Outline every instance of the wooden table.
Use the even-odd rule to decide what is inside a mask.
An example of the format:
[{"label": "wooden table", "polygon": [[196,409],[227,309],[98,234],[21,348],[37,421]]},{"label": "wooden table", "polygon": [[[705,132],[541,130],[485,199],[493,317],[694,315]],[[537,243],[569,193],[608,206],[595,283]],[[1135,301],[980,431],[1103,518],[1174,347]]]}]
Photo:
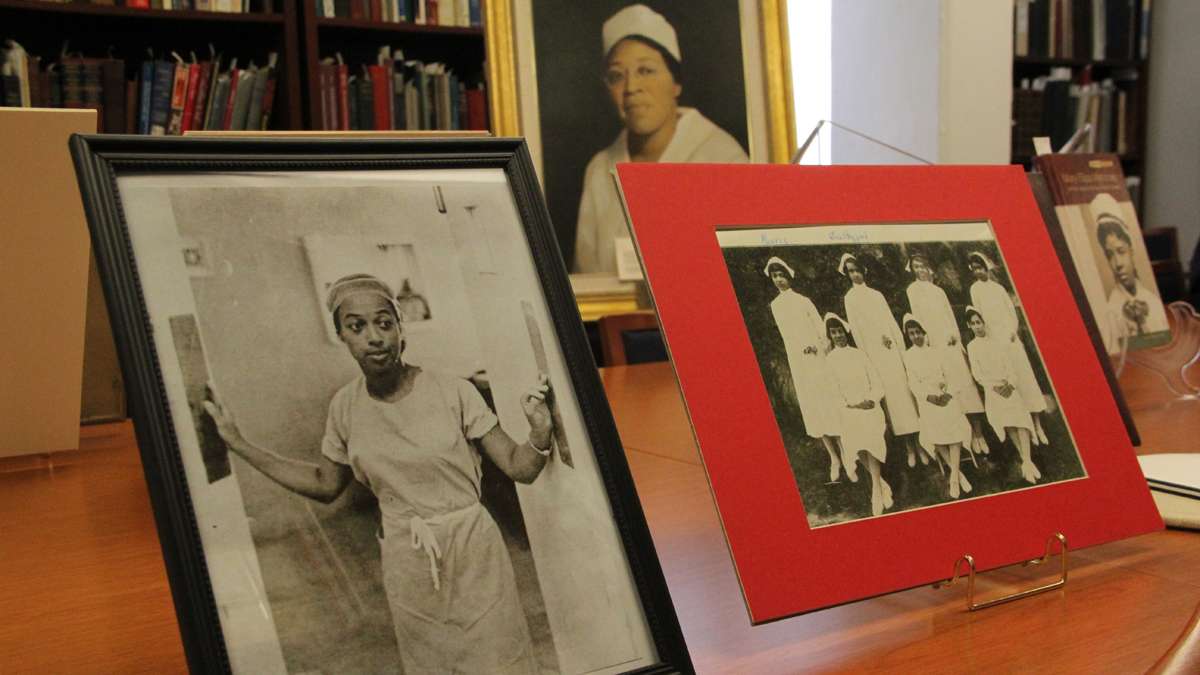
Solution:
[{"label": "wooden table", "polygon": [[[955,673],[1002,672],[1144,672],[1170,647],[1200,601],[1200,533],[1171,530],[1071,553],[1070,581],[1067,588],[974,613],[965,612],[962,585],[944,589],[920,588],[755,627],[750,625],[714,504],[670,366],[665,363],[602,369],[602,376],[688,645],[699,672],[759,673],[821,671]],[[1174,425],[1142,429],[1148,442],[1168,445],[1170,449],[1193,449],[1200,424],[1200,403],[1188,408],[1168,406],[1147,388],[1135,409],[1136,419],[1173,417]],[[982,597],[1029,585],[1051,571],[1017,567],[980,575],[978,591]]]},{"label": "wooden table", "polygon": [[[711,496],[669,365],[606,368],[603,378],[694,663],[700,672],[762,673],[807,671],[976,672],[1143,672],[1167,649],[1200,601],[1200,534],[1172,530],[1072,553],[1071,581],[1066,589],[975,613],[964,612],[961,587],[939,590],[921,588],[751,628]],[[176,673],[186,668],[135,444],[128,425],[88,430],[80,452],[30,459],[24,471],[8,462],[0,480],[0,673],[89,672]],[[1137,398],[1139,419],[1166,420],[1173,424],[1142,429],[1148,441],[1165,448],[1192,449],[1200,427],[1200,408],[1165,405],[1147,384]],[[998,592],[1033,578],[1020,568],[981,575],[980,593]]]}]

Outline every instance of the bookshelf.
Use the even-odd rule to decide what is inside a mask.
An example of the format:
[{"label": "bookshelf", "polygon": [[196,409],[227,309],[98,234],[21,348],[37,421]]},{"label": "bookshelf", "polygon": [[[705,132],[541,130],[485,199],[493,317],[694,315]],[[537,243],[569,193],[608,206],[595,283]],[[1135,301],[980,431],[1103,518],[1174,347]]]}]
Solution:
[{"label": "bookshelf", "polygon": [[1150,3],[1146,0],[1014,0],[1013,117],[1012,162],[1031,166],[1033,152],[1030,138],[1036,135],[1050,135],[1057,150],[1083,121],[1092,121],[1094,129],[1091,150],[1119,155],[1126,177],[1144,176],[1150,49]]},{"label": "bookshelf", "polygon": [[38,56],[47,63],[57,59],[65,43],[69,51],[91,57],[110,55],[125,62],[126,81],[138,79],[140,62],[148,58],[147,49],[152,50],[156,58],[170,58],[172,50],[188,60],[193,51],[201,59],[208,58],[210,43],[228,59],[236,56],[241,63],[265,64],[270,51],[278,53],[276,93],[270,123],[272,129],[303,129],[301,77],[297,35],[298,19],[293,0],[266,0],[279,4],[253,7],[254,11],[242,13],[183,10],[144,9],[117,5],[51,2],[39,0],[0,0],[0,39],[15,39],[32,56]]},{"label": "bookshelf", "polygon": [[[318,17],[315,0],[249,0],[249,12],[221,12],[190,9],[155,9],[124,6],[136,0],[94,0],[90,3],[43,0],[0,0],[0,40],[14,39],[32,56],[40,57],[43,65],[57,61],[66,43],[68,52],[89,57],[110,56],[124,61],[126,82],[139,79],[141,63],[149,58],[146,51],[152,49],[155,59],[171,59],[172,51],[189,61],[193,51],[201,61],[209,58],[211,43],[223,57],[223,68],[236,56],[240,68],[251,62],[262,67],[271,52],[277,53],[276,89],[268,128],[278,130],[321,129],[318,67],[322,58],[340,54],[353,69],[374,62],[381,46],[402,50],[406,59],[443,63],[471,88],[485,82],[485,33],[484,28],[440,25],[419,25],[413,22],[391,23],[363,19]],[[205,0],[182,0],[192,6]]]},{"label": "bookshelf", "polygon": [[406,59],[443,63],[470,87],[485,82],[485,30],[481,27],[423,25],[412,22],[393,22],[354,18],[318,16],[316,0],[297,0],[301,5],[300,11],[304,50],[306,129],[320,129],[322,112],[320,91],[321,87],[319,66],[322,60],[341,54],[352,75],[361,74],[362,65],[374,63],[381,46],[403,51]]}]

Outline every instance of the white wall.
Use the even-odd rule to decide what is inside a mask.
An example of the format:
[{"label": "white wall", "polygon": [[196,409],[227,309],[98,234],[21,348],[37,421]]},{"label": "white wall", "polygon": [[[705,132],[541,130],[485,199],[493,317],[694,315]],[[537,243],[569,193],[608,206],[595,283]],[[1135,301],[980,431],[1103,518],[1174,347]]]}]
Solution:
[{"label": "white wall", "polygon": [[[832,120],[934,162],[938,157],[939,56],[940,0],[910,0],[906,2],[888,2],[881,0],[842,0],[832,4]],[[834,163],[841,164],[914,163],[910,159],[838,129],[832,137]]]},{"label": "white wall", "polygon": [[1173,226],[1179,228],[1181,255],[1186,266],[1200,237],[1200,95],[1200,43],[1195,39],[1200,33],[1200,4],[1194,0],[1157,0],[1153,5],[1151,37],[1146,166],[1143,227]]},{"label": "white wall", "polygon": [[1011,0],[942,0],[942,16],[940,74],[940,110],[938,162],[948,164],[1007,164],[1011,160],[1012,36],[1013,13]]},{"label": "white wall", "polygon": [[[830,119],[936,163],[1008,163],[1010,141],[1012,0],[838,0],[832,3],[829,21]],[[820,150],[828,153],[830,139],[834,163],[914,163],[911,159],[843,131],[835,131]],[[822,95],[820,78],[799,58],[792,65],[798,113],[822,108],[810,98]],[[819,0],[791,0],[788,11],[792,23],[792,54],[813,52],[811,44],[796,45],[798,16],[820,18]],[[804,139],[812,128],[811,114],[797,115],[797,138]],[[803,34],[811,33],[811,26],[803,26]]]}]

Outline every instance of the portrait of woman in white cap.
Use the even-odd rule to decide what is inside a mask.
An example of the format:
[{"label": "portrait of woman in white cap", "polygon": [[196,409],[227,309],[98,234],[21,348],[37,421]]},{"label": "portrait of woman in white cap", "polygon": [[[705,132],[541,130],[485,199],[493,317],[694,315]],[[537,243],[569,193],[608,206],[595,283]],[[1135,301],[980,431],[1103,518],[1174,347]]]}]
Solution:
[{"label": "portrait of woman in white cap", "polygon": [[1110,194],[1099,194],[1089,204],[1096,227],[1096,238],[1114,282],[1107,298],[1105,321],[1099,321],[1106,348],[1111,352],[1118,351],[1124,341],[1170,330],[1162,301],[1156,291],[1146,285],[1139,276],[1136,263],[1139,257],[1145,258],[1146,254],[1137,248],[1129,227],[1119,213],[1119,204]]},{"label": "portrait of woman in white cap", "polygon": [[844,297],[847,319],[859,346],[871,360],[882,380],[887,419],[893,434],[898,438],[902,438],[907,451],[907,463],[909,467],[915,466],[918,456],[923,464],[928,464],[929,460],[925,453],[918,453],[915,435],[919,430],[917,409],[910,392],[902,358],[904,339],[892,311],[883,295],[866,283],[864,266],[857,256],[844,252],[839,261],[838,272],[848,279],[851,284]]},{"label": "portrait of woman in white cap", "polygon": [[989,257],[980,251],[973,251],[967,254],[968,266],[975,280],[970,287],[971,303],[986,324],[988,334],[1001,343],[1007,345],[1015,376],[1015,382],[1021,400],[1032,417],[1032,442],[1038,444],[1049,443],[1039,416],[1047,410],[1045,399],[1020,336],[1020,326],[1017,311],[1008,290],[991,276],[995,265]]},{"label": "portrait of woman in white cap", "polygon": [[[934,282],[933,268],[928,257],[921,252],[910,254],[907,268],[915,277],[906,290],[912,314],[920,323],[927,334],[926,341],[929,347],[941,355],[953,393],[964,413],[984,413],[983,402],[968,367],[959,325],[945,291]],[[987,454],[989,450],[979,419],[969,417],[972,430],[972,438],[967,448],[976,453]]]},{"label": "portrait of woman in white cap", "polygon": [[870,502],[872,515],[877,516],[894,504],[892,489],[882,476],[882,466],[888,456],[885,438],[886,423],[881,404],[884,393],[883,384],[873,363],[864,352],[851,344],[852,327],[835,313],[826,313],[824,321],[827,336],[833,346],[827,357],[832,386],[831,397],[840,407],[841,426],[842,460],[850,482],[858,482],[856,461],[867,469],[871,484]]},{"label": "portrait of woman in white cap", "polygon": [[521,396],[521,406],[530,427],[528,439],[518,444],[506,433],[475,387],[464,379],[441,375],[405,362],[406,338],[392,289],[376,277],[360,273],[338,279],[329,289],[326,306],[338,335],[362,373],[337,391],[330,403],[319,457],[315,463],[289,457],[244,438],[232,412],[215,397],[204,405],[228,447],[262,473],[294,493],[328,504],[340,495],[354,478],[377,497],[381,516],[379,538],[383,577],[404,673],[536,673],[530,633],[518,594],[512,563],[495,520],[480,503],[481,451],[515,482],[530,483],[539,477],[550,453],[553,425],[546,401],[549,391],[545,375]]},{"label": "portrait of woman in white cap", "polygon": [[600,32],[604,59],[602,79],[613,108],[623,127],[614,140],[593,156],[584,173],[582,195],[578,209],[573,269],[577,272],[616,272],[615,239],[629,236],[622,208],[610,174],[618,162],[698,162],[729,163],[750,161],[741,144],[730,134],[694,108],[681,106],[679,100],[683,92],[682,75],[685,61],[675,29],[660,13],[643,4],[630,4],[606,19]]},{"label": "portrait of woman in white cap", "polygon": [[806,434],[811,438],[820,439],[830,459],[829,478],[831,482],[838,480],[842,466],[839,447],[840,417],[828,394],[828,374],[824,357],[829,350],[829,343],[821,316],[812,301],[795,288],[795,271],[779,257],[770,257],[763,271],[779,293],[770,303],[771,312],[783,342],[795,393],[799,405]]},{"label": "portrait of woman in white cap", "polygon": [[953,382],[942,351],[928,341],[929,333],[921,321],[912,314],[906,314],[902,321],[903,329],[911,344],[904,356],[909,385],[917,401],[920,419],[919,443],[929,452],[936,452],[948,468],[948,495],[956,500],[962,492],[970,492],[973,487],[961,471],[960,462],[963,446],[970,447],[972,436],[971,427],[957,395],[958,390]]}]

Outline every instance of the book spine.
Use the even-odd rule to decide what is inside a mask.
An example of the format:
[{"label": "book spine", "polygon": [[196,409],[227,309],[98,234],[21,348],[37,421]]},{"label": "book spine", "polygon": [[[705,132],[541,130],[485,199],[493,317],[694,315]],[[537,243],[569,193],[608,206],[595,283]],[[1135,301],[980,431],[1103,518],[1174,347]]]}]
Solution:
[{"label": "book spine", "polygon": [[469,8],[469,25],[472,27],[478,27],[482,26],[482,21],[480,0],[468,0]]},{"label": "book spine", "polygon": [[188,66],[188,70],[187,87],[180,125],[181,134],[193,128],[193,121],[199,90],[201,85],[200,78],[202,65],[198,63],[193,63]]},{"label": "book spine", "polygon": [[473,130],[487,130],[487,122],[486,92],[481,88],[467,89],[466,95],[467,115],[468,121],[467,128]]},{"label": "book spine", "polygon": [[381,65],[372,65],[368,67],[372,91],[373,113],[373,130],[391,130],[391,108],[392,100],[390,76],[386,67]]},{"label": "book spine", "polygon": [[236,102],[237,92],[241,85],[240,76],[241,71],[231,68],[229,72],[229,91],[222,114],[220,130],[231,130]]},{"label": "book spine", "polygon": [[189,65],[183,62],[178,62],[175,68],[170,106],[170,116],[167,128],[167,135],[180,135],[182,131],[182,122],[188,91],[190,70]]},{"label": "book spine", "polygon": [[139,88],[138,121],[137,133],[144,134],[150,134],[150,114],[152,102],[153,83],[155,79],[155,63],[151,61],[145,61],[142,66]]},{"label": "book spine", "polygon": [[258,123],[258,129],[266,131],[269,127],[277,85],[277,77],[273,68],[268,78],[264,95],[261,118]]},{"label": "book spine", "polygon": [[126,82],[126,94],[125,117],[122,133],[131,134],[137,133],[138,128],[139,90],[139,84],[136,79]]},{"label": "book spine", "polygon": [[125,62],[117,59],[106,59],[102,64],[102,103],[104,111],[104,131],[108,133],[119,133],[124,130],[126,117],[126,96],[127,90],[125,76]]},{"label": "book spine", "polygon": [[173,83],[175,75],[175,67],[173,63],[166,61],[156,62],[150,113],[150,127],[149,134],[154,135],[165,135],[170,118]]},{"label": "book spine", "polygon": [[229,130],[245,130],[250,103],[254,90],[257,71],[250,69],[244,69],[239,72],[236,100],[235,98]]},{"label": "book spine", "polygon": [[382,5],[381,0],[369,0],[369,20],[379,22],[383,20],[382,13]]},{"label": "book spine", "polygon": [[253,84],[243,128],[253,130],[261,129],[264,101],[266,93],[267,83],[271,75],[271,68],[260,68],[254,76]]},{"label": "book spine", "polygon": [[201,130],[205,128],[205,116],[209,94],[212,74],[212,62],[204,62],[199,65],[199,71],[195,76],[197,80],[196,92],[192,108],[192,113],[187,129]]},{"label": "book spine", "polygon": [[349,68],[345,63],[337,64],[336,73],[336,82],[335,101],[337,106],[336,125],[331,128],[342,130],[351,130],[349,79]]}]

